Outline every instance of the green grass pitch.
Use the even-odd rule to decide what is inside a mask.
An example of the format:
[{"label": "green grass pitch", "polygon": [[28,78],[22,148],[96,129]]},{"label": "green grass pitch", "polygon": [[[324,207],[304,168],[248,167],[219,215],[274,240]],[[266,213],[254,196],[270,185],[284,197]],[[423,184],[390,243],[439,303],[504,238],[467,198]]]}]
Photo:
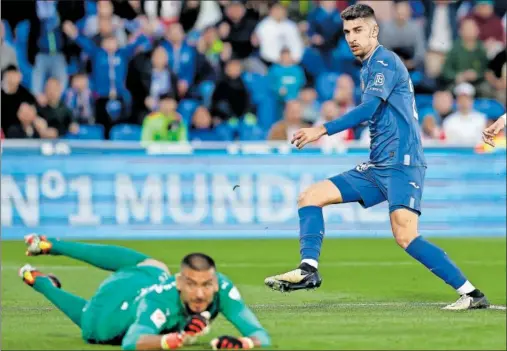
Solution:
[{"label": "green grass pitch", "polygon": [[[168,263],[174,271],[183,255],[192,251],[203,251],[215,257],[220,270],[235,282],[247,303],[251,306],[273,338],[273,349],[293,350],[298,349],[370,350],[377,349],[462,349],[506,350],[506,311],[501,309],[458,312],[443,311],[439,309],[444,303],[453,302],[458,296],[451,288],[442,283],[421,265],[414,261],[390,239],[325,239],[321,261],[323,286],[315,291],[303,291],[286,294],[271,291],[262,284],[265,277],[295,267],[299,258],[298,240],[279,240],[151,241],[117,241],[108,243],[127,246],[149,254]],[[15,242],[2,242],[2,346],[3,350],[114,349],[107,346],[86,345],[81,339],[78,328],[39,294],[23,284],[17,274],[17,269],[27,261],[45,271],[55,273],[61,280],[64,288],[88,299],[108,273],[65,257],[24,257],[24,244]],[[493,305],[506,305],[506,238],[490,239],[434,239],[462,268],[472,282],[486,292]],[[221,317],[212,325],[212,333],[193,349],[207,348],[212,337],[225,333],[235,334],[233,327]]]}]

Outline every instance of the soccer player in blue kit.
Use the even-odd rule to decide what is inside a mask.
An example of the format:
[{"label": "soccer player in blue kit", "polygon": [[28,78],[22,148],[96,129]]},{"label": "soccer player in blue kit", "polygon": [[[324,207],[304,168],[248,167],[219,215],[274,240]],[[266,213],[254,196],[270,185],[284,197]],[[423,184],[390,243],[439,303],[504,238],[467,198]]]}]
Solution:
[{"label": "soccer player in blue kit", "polygon": [[318,271],[318,261],[324,236],[324,224],[322,208],[332,204],[358,202],[366,209],[388,200],[391,226],[397,244],[434,274],[456,290],[461,297],[455,302],[444,307],[449,310],[463,310],[489,307],[489,303],[483,293],[474,287],[444,251],[418,234],[418,218],[421,213],[421,200],[424,184],[425,171],[427,166],[422,147],[413,87],[408,71],[398,56],[378,43],[379,28],[372,8],[363,4],[355,4],[344,10],[341,15],[344,22],[345,37],[353,55],[362,62],[361,77],[362,101],[360,105],[340,118],[319,127],[301,129],[294,134],[292,141],[299,149],[325,135],[333,135],[368,120],[371,137],[370,160],[349,171],[312,185],[300,195],[298,202],[300,225],[300,245],[301,263],[297,269],[265,279],[265,284],[275,290],[288,291],[320,287],[322,280]]}]

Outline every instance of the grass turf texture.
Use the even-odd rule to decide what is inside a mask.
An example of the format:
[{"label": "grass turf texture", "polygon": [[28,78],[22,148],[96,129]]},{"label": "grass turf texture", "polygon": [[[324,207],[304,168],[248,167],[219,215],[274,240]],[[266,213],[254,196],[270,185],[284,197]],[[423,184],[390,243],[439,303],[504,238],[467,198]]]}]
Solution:
[{"label": "grass turf texture", "polygon": [[[262,284],[266,276],[294,268],[299,261],[297,240],[193,241],[116,241],[103,243],[127,246],[149,254],[168,263],[173,271],[177,270],[179,260],[190,251],[203,251],[214,257],[221,271],[230,277],[271,335],[274,349],[385,349],[482,349],[495,350],[506,349],[506,312],[502,310],[484,310],[457,312],[440,310],[441,303],[453,302],[458,295],[395,245],[392,239],[326,239],[320,264],[324,284],[317,291],[303,291],[284,294],[270,290]],[[108,273],[65,257],[24,257],[24,244],[16,242],[2,242],[2,349],[68,349],[114,349],[108,346],[87,345],[81,340],[78,328],[39,294],[23,284],[17,274],[17,269],[27,261],[46,272],[53,272],[59,277],[65,289],[86,298],[90,297],[100,282]],[[467,239],[433,239],[460,265],[472,282],[485,291],[493,304],[506,306],[506,239]],[[211,333],[190,349],[208,348],[212,337],[223,334],[238,335],[233,327],[221,317],[213,323]]]}]

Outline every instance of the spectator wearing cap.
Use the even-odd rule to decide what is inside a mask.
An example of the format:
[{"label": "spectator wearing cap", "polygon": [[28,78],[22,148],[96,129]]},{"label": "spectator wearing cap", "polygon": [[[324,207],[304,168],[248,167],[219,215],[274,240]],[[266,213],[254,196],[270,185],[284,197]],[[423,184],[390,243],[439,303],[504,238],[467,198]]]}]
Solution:
[{"label": "spectator wearing cap", "polygon": [[488,54],[488,57],[492,58],[500,51],[505,51],[505,34],[501,19],[494,13],[494,1],[490,0],[477,0],[474,7],[471,12],[466,18],[474,19],[477,24],[479,29],[479,39],[483,44]]},{"label": "spectator wearing cap", "polygon": [[68,108],[72,111],[73,118],[79,125],[91,125],[95,124],[95,103],[93,94],[89,86],[89,82],[88,75],[84,72],[79,72],[72,77],[70,86],[64,94],[63,100]]},{"label": "spectator wearing cap", "polygon": [[167,51],[169,58],[169,65],[171,69],[178,77],[178,85],[177,89],[179,98],[182,98],[186,95],[189,89],[194,83],[196,67],[196,50],[185,42],[185,34],[180,23],[173,23],[166,29],[165,38],[161,44]]},{"label": "spectator wearing cap", "polygon": [[45,90],[44,105],[39,106],[38,113],[47,123],[49,127],[57,131],[57,137],[64,137],[68,132],[76,133],[80,130],[76,119],[70,110],[61,99],[62,93],[62,88],[60,82],[54,78],[49,78],[46,84]]},{"label": "spectator wearing cap", "polygon": [[328,67],[331,67],[332,54],[332,50],[335,49],[339,39],[341,38],[343,29],[343,22],[340,16],[340,12],[337,8],[337,1],[320,1],[319,6],[309,13],[308,18],[308,32],[307,32],[311,45],[321,53]]},{"label": "spectator wearing cap", "polygon": [[66,69],[67,65],[66,59],[63,53],[64,39],[60,27],[60,17],[57,11],[57,1],[36,0],[36,10],[38,18],[40,22],[40,35],[37,41],[38,52],[36,55],[32,73],[32,92],[38,100],[42,97],[46,78],[50,76],[59,80],[62,87],[66,88],[68,83],[68,77]]},{"label": "spectator wearing cap", "polygon": [[302,117],[302,110],[301,103],[297,100],[293,100],[286,103],[284,114],[284,118],[273,125],[269,131],[268,140],[277,141],[285,141],[290,142],[292,138],[296,131],[302,128],[310,127],[310,124],[303,122]]},{"label": "spectator wearing cap", "polygon": [[474,145],[480,142],[482,137],[481,131],[486,127],[487,119],[485,115],[473,109],[475,92],[475,88],[470,83],[461,83],[453,90],[456,97],[457,111],[448,116],[443,123],[443,129],[445,134],[445,138],[448,143],[457,144],[470,144]]},{"label": "spectator wearing cap", "polygon": [[421,25],[412,18],[412,9],[409,1],[397,1],[394,7],[394,14],[392,20],[382,23],[380,26],[379,42],[387,48],[395,52],[402,60],[410,72],[423,65],[425,54],[425,40]]},{"label": "spectator wearing cap", "polygon": [[260,56],[263,61],[268,67],[273,64],[278,62],[282,49],[286,47],[290,49],[292,58],[297,64],[301,61],[304,51],[304,43],[296,23],[287,18],[287,12],[285,7],[279,3],[274,3],[271,8],[269,16],[264,19],[258,24],[252,37],[252,43],[259,46],[260,50]]},{"label": "spectator wearing cap", "polygon": [[452,93],[447,90],[443,90],[437,91],[433,94],[433,99],[432,106],[424,107],[419,110],[419,122],[421,126],[423,138],[436,140],[442,138],[442,123],[453,111],[453,105],[454,101]]},{"label": "spectator wearing cap", "polygon": [[31,93],[21,85],[22,75],[16,66],[11,65],[2,71],[1,108],[1,127],[6,132],[12,124],[18,124],[17,114],[19,107],[24,103],[31,105],[35,105],[36,103],[35,99]]},{"label": "spectator wearing cap", "polygon": [[287,101],[297,99],[300,91],[306,82],[305,74],[302,68],[294,63],[294,61],[291,56],[291,51],[287,48],[283,48],[280,55],[279,63],[273,65],[269,68],[268,75],[270,86],[273,91],[273,95],[277,97],[278,105],[278,119],[282,118],[284,105]]},{"label": "spectator wearing cap", "polygon": [[0,24],[0,41],[1,45],[0,52],[1,50],[0,65],[0,71],[2,71],[8,67],[12,65],[17,67],[18,65],[16,53],[13,47],[8,43],[4,39],[4,25],[2,21]]},{"label": "spectator wearing cap", "polygon": [[487,95],[489,86],[484,79],[485,72],[488,62],[486,52],[482,44],[478,39],[478,28],[476,22],[472,19],[465,19],[461,22],[460,29],[460,39],[454,43],[452,49],[448,52],[440,78],[441,83],[443,88],[450,89],[463,82],[467,82],[473,85],[477,89],[478,95],[482,96]]},{"label": "spectator wearing cap", "polygon": [[125,86],[128,63],[135,53],[136,49],[141,45],[148,41],[147,37],[143,35],[139,36],[134,42],[120,49],[114,36],[107,37],[103,39],[100,47],[96,45],[92,40],[83,35],[79,34],[77,28],[70,22],[64,22],[64,32],[80,46],[90,57],[92,64],[92,77],[94,92],[97,96],[96,105],[96,123],[104,125],[107,136],[112,125],[126,118],[126,111],[131,99],[130,94]]},{"label": "spectator wearing cap", "polygon": [[187,141],[187,128],[183,122],[180,114],[176,110],[177,103],[173,96],[167,94],[160,96],[156,111],[147,115],[142,124],[142,132],[141,141],[149,141],[178,142]]},{"label": "spectator wearing cap", "polygon": [[6,132],[6,137],[13,139],[41,139],[39,138],[51,139],[59,137],[56,129],[49,127],[47,122],[42,118],[38,116],[35,106],[27,103],[22,103],[17,111],[16,115],[18,119],[18,123],[11,125]]},{"label": "spectator wearing cap", "polygon": [[218,32],[219,36],[222,41],[231,45],[234,56],[241,60],[245,60],[244,64],[249,71],[251,65],[254,70],[257,70],[258,62],[252,59],[248,59],[254,51],[254,46],[252,45],[251,38],[257,24],[257,21],[250,17],[246,16],[246,9],[243,1],[234,0],[229,2],[225,9],[224,17],[217,25]]},{"label": "spectator wearing cap", "polygon": [[241,78],[242,69],[240,60],[232,59],[226,63],[224,74],[217,84],[212,95],[210,111],[216,122],[226,121],[232,118],[241,118],[247,113],[251,111],[251,102],[248,90]]}]

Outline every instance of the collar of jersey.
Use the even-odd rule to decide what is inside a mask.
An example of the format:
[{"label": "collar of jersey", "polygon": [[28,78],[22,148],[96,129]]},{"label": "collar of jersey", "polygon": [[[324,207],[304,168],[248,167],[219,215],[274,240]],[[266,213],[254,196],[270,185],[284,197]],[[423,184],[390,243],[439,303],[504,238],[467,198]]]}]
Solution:
[{"label": "collar of jersey", "polygon": [[363,65],[364,66],[368,66],[371,60],[377,51],[380,47],[383,47],[383,45],[379,44],[375,49],[372,54],[368,59],[365,64],[364,62]]}]

